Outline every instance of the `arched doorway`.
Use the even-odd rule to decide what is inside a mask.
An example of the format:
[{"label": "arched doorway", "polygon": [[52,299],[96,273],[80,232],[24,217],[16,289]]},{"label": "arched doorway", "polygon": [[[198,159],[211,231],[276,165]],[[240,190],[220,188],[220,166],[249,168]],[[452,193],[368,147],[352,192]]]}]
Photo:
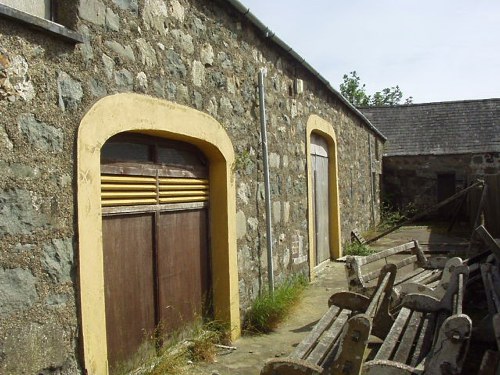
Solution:
[{"label": "arched doorway", "polygon": [[[232,144],[222,126],[209,116],[190,108],[165,101],[137,94],[118,94],[100,99],[83,118],[78,132],[77,149],[77,195],[81,328],[86,372],[90,374],[108,374],[108,361],[105,292],[105,267],[103,245],[103,208],[101,204],[101,149],[114,135],[125,132],[133,132],[180,142],[194,146],[206,157],[209,167],[208,182],[211,188],[208,194],[210,204],[217,209],[209,210],[208,219],[210,224],[209,243],[212,269],[210,283],[213,299],[213,317],[229,325],[233,339],[238,337],[240,332],[239,306],[235,225],[235,186],[231,169],[234,162],[234,153]],[[153,220],[140,218],[136,214],[135,219],[148,221],[153,226]]]},{"label": "arched doorway", "polygon": [[165,336],[198,319],[210,317],[211,296],[210,263],[208,236],[209,178],[208,161],[200,150],[185,142],[171,141],[161,138],[126,132],[111,137],[101,148],[101,189],[105,300],[108,359],[111,369],[128,359],[152,336]]},{"label": "arched doorway", "polygon": [[334,259],[342,256],[341,251],[340,216],[338,182],[337,154],[336,137],[332,125],[318,116],[312,114],[307,121],[307,147],[308,189],[308,219],[309,257],[310,274],[314,277],[314,267],[328,259]]},{"label": "arched doorway", "polygon": [[311,156],[312,190],[313,198],[312,203],[314,234],[315,262],[316,266],[326,260],[330,260],[330,243],[329,239],[330,235],[329,216],[329,169],[328,164],[329,160],[328,151],[328,145],[327,140],[315,133],[311,133]]}]

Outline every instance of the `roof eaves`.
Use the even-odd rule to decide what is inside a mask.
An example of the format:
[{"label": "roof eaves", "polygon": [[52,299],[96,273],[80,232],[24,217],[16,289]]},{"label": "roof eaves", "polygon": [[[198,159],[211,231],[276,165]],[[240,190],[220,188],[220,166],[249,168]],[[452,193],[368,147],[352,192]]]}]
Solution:
[{"label": "roof eaves", "polygon": [[331,85],[328,81],[287,44],[277,36],[252,13],[249,8],[245,6],[238,0],[223,0],[229,3],[240,13],[256,27],[263,32],[265,38],[269,39],[279,46],[288,53],[296,60],[307,70],[311,73],[323,83],[331,93],[335,96],[355,114],[372,131],[384,141],[388,140],[363,114],[335,89]]}]

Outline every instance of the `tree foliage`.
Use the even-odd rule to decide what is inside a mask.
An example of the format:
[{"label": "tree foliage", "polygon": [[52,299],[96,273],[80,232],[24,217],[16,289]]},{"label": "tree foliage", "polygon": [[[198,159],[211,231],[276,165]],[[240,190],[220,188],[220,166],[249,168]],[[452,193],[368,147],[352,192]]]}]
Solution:
[{"label": "tree foliage", "polygon": [[376,92],[372,95],[366,94],[366,85],[361,83],[361,80],[355,71],[353,71],[348,74],[344,74],[343,81],[340,85],[340,92],[350,103],[357,107],[370,106],[393,106],[403,104],[411,104],[413,100],[411,96],[405,99],[405,103],[401,103],[403,96],[402,90],[398,86],[387,88]]}]

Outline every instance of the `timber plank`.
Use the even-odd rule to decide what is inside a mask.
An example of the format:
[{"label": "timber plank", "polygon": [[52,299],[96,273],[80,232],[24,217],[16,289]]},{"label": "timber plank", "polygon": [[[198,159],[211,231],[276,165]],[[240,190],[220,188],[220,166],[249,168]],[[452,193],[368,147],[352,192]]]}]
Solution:
[{"label": "timber plank", "polygon": [[408,323],[407,328],[401,340],[393,359],[395,361],[403,363],[407,363],[412,347],[413,343],[418,332],[420,327],[420,323],[423,313],[415,311],[412,313]]},{"label": "timber plank", "polygon": [[425,353],[427,353],[428,343],[432,342],[432,337],[434,330],[435,316],[430,314],[426,314],[423,318],[420,330],[420,333],[416,342],[415,345],[412,357],[410,359],[410,366],[415,367],[424,360]]},{"label": "timber plank", "polygon": [[414,240],[412,241],[389,249],[383,250],[374,254],[363,257],[359,257],[358,262],[359,265],[362,266],[366,264],[371,263],[384,258],[400,253],[404,251],[409,250],[415,246]]},{"label": "timber plank", "polygon": [[348,310],[342,310],[328,330],[322,335],[317,344],[308,357],[308,362],[316,364],[320,364],[325,358],[334,343],[341,332],[341,328],[345,323],[349,317],[350,311]]},{"label": "timber plank", "polygon": [[311,350],[315,343],[323,333],[331,324],[336,318],[338,314],[340,309],[336,306],[331,306],[322,318],[318,322],[304,340],[302,340],[292,353],[289,358],[304,359]]},{"label": "timber plank", "polygon": [[[411,256],[402,260],[395,264],[398,270],[399,269],[405,266],[416,262],[417,258],[416,256]],[[380,273],[380,270],[376,270],[371,272],[370,272],[363,276],[362,277],[363,282],[368,282],[378,277]]]},{"label": "timber plank", "polygon": [[399,313],[391,329],[375,357],[375,360],[389,359],[391,356],[400,337],[402,332],[406,325],[411,313],[409,309],[403,307]]}]

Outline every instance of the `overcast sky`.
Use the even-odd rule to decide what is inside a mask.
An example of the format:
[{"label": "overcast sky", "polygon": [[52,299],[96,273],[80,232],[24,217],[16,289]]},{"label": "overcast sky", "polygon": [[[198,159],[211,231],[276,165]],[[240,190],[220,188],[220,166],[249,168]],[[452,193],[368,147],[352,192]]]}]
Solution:
[{"label": "overcast sky", "polygon": [[405,97],[413,95],[414,103],[500,97],[500,0],[305,0],[239,0],[267,26],[298,53],[337,89],[345,73],[356,70],[370,94],[383,88],[399,85]]}]

